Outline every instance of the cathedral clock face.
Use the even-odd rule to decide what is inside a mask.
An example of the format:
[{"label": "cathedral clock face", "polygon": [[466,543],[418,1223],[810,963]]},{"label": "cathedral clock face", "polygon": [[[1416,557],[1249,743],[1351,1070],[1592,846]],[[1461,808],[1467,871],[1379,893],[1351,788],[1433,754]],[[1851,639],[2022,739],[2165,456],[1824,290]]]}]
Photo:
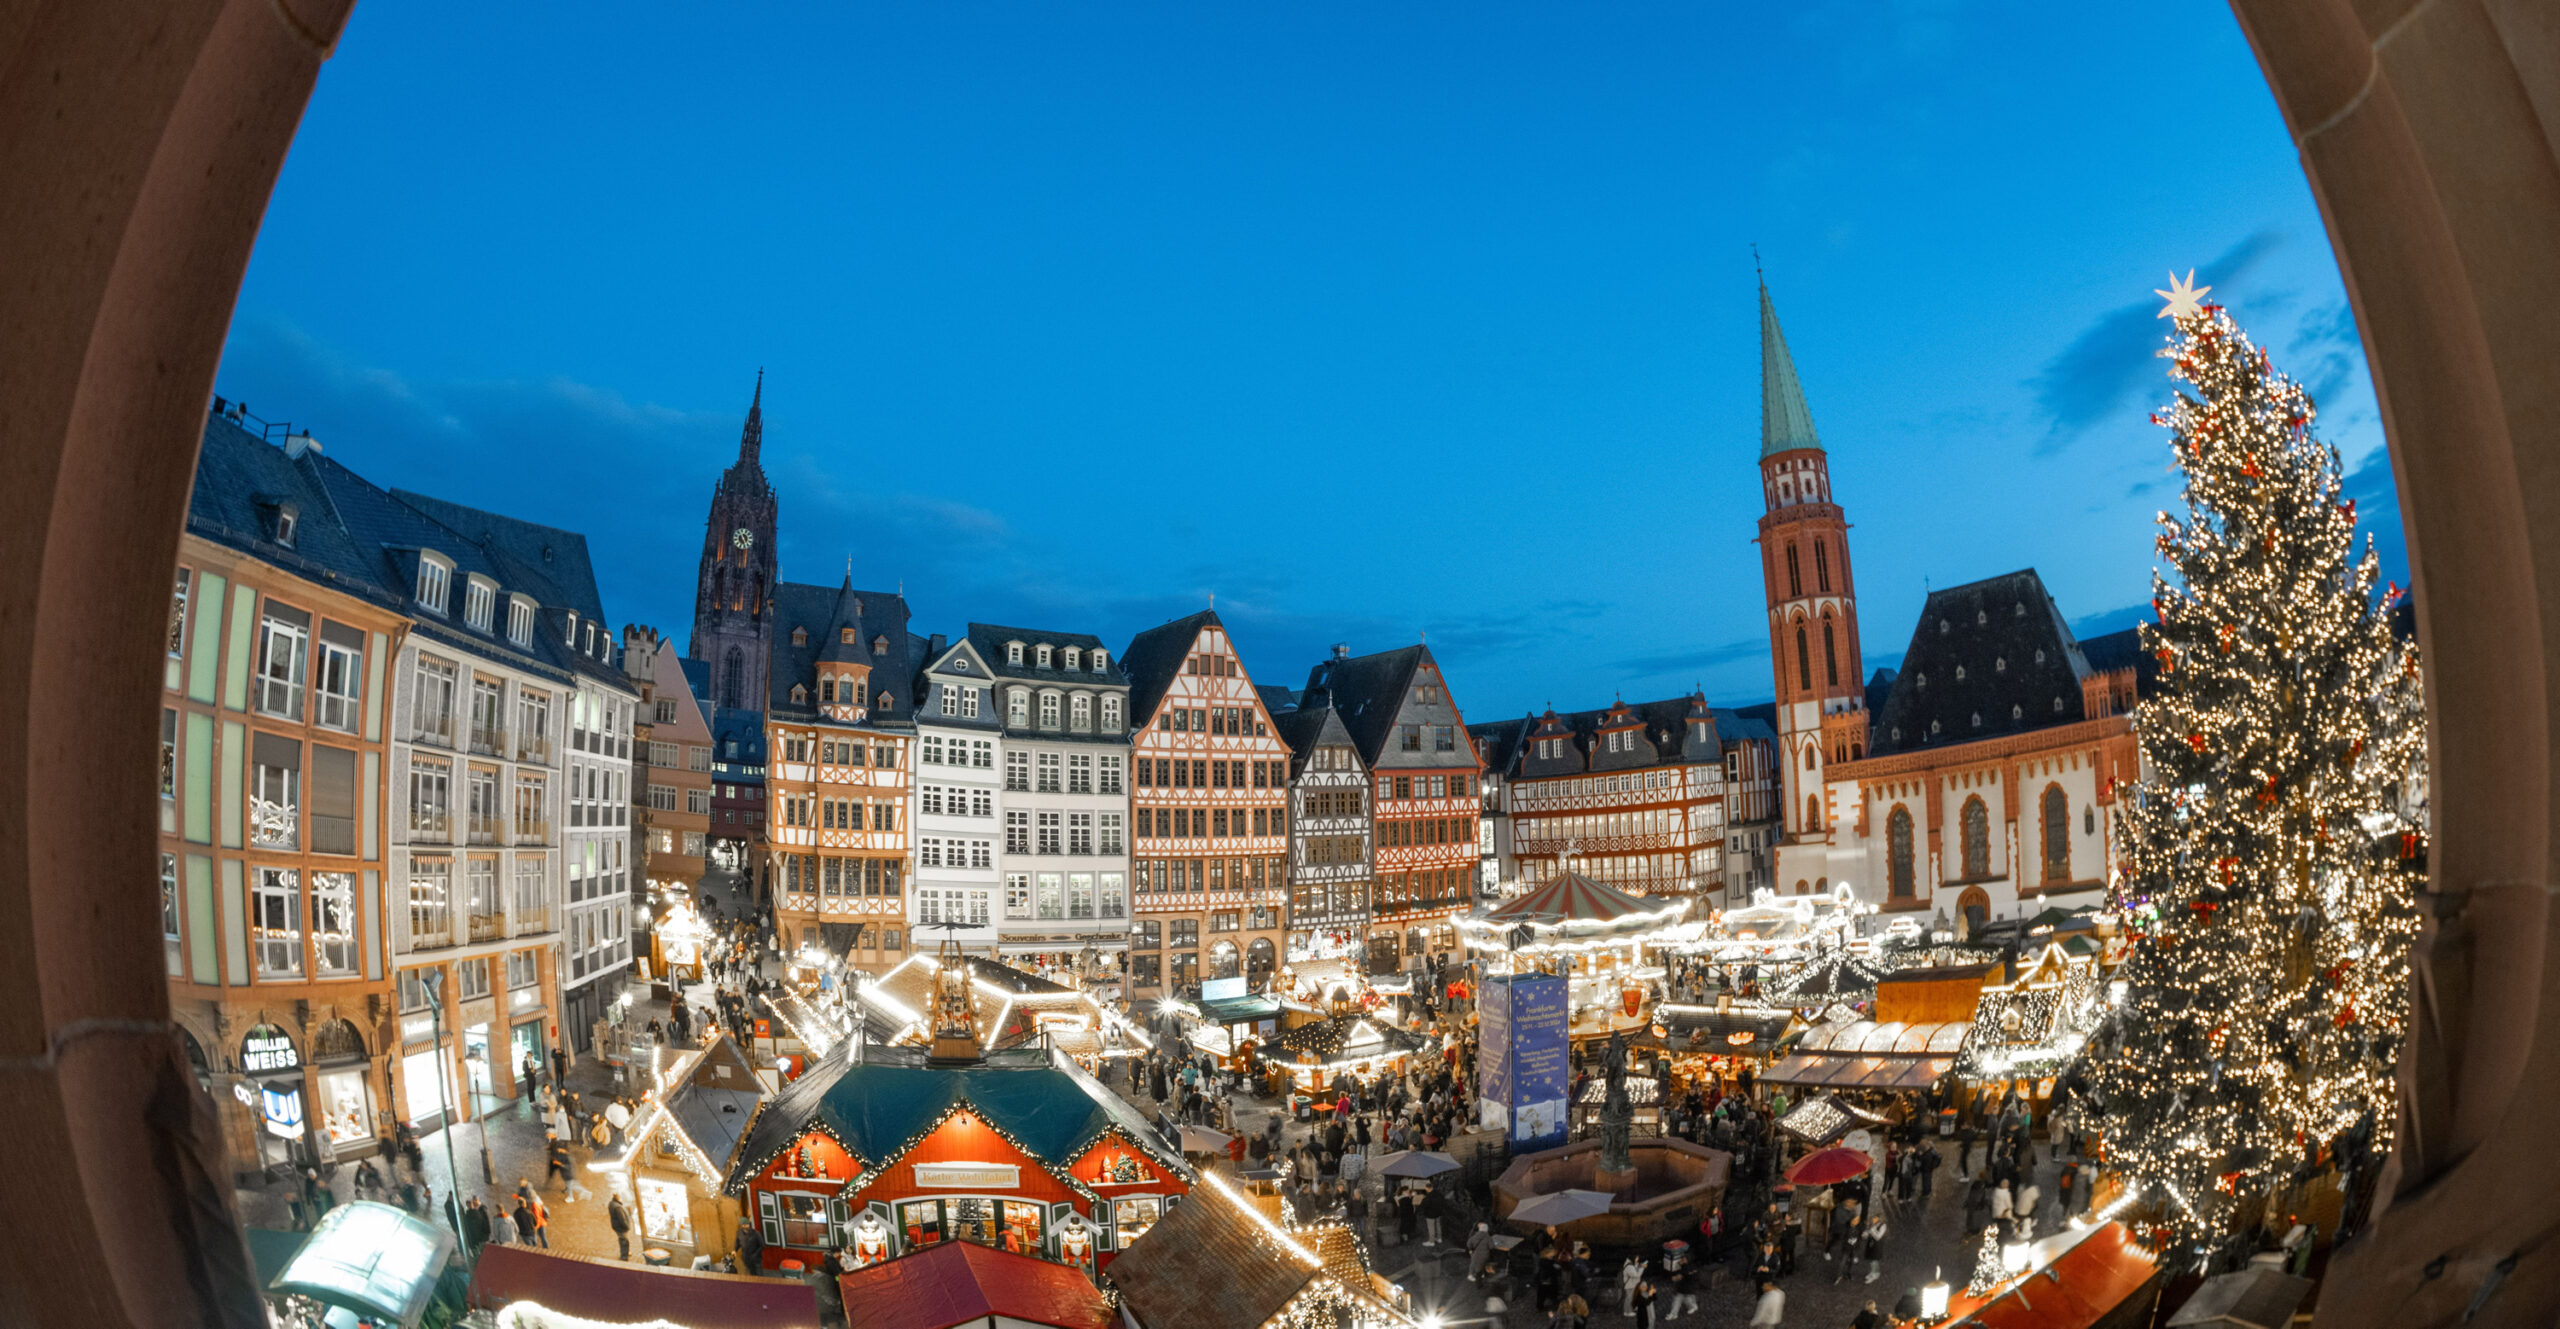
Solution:
[{"label": "cathedral clock face", "polygon": [[732,544],[741,551],[749,549],[753,543],[753,534],[748,528],[739,527],[732,534]]}]

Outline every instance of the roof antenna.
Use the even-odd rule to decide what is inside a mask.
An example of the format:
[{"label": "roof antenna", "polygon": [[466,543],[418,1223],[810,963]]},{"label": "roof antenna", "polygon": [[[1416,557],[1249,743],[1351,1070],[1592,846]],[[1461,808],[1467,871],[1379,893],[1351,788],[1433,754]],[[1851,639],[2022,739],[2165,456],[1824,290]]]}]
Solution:
[{"label": "roof antenna", "polygon": [[1215,594],[1213,591],[1208,594],[1208,607],[1214,611]]}]

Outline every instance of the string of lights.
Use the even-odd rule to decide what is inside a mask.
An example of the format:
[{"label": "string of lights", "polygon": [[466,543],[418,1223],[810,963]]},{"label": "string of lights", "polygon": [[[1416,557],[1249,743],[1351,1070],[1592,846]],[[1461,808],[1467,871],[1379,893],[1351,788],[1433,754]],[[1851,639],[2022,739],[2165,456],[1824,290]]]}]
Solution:
[{"label": "string of lights", "polygon": [[2411,900],[2424,875],[2424,759],[2419,660],[2390,627],[2398,587],[2381,590],[2371,539],[2356,551],[2354,501],[2342,498],[2341,459],[2312,435],[2313,404],[2200,288],[2176,281],[2169,292],[2177,402],[2153,419],[2171,430],[2188,513],[2160,516],[2154,624],[2142,634],[2160,675],[2134,716],[2145,774],[2123,801],[2124,872],[2110,889],[2132,944],[2118,978],[2124,990],[2082,1061],[2086,1085],[2074,1115],[2103,1139],[2103,1163],[2139,1191],[2169,1197],[2131,1219],[2148,1246],[2204,1265],[2234,1257],[2269,1193],[2332,1168],[2345,1176],[2378,1162],[2391,1137],[2394,1063],[2407,1027],[2407,952],[2419,922]]}]

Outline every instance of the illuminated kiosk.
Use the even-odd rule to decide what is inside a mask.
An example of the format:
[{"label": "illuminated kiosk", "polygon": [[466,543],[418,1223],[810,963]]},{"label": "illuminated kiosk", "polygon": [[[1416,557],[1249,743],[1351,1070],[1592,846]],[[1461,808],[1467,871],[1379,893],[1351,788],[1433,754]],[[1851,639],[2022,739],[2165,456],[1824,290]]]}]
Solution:
[{"label": "illuminated kiosk", "polygon": [[600,1151],[588,1166],[634,1210],[636,1247],[667,1249],[675,1263],[690,1265],[696,1256],[715,1258],[732,1253],[742,1212],[738,1200],[723,1193],[720,1186],[757,1111],[769,1097],[744,1051],[725,1033],[699,1049],[655,1048],[650,1087],[619,1148]]}]

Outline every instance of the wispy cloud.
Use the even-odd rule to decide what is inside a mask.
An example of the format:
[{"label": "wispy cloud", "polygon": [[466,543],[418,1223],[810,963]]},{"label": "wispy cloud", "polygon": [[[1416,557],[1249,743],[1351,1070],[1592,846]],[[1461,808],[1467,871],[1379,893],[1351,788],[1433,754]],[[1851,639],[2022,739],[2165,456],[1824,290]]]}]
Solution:
[{"label": "wispy cloud", "polygon": [[2310,311],[2296,329],[2291,353],[2296,363],[2289,369],[2318,405],[2348,386],[2362,366],[2363,347],[2352,310],[2343,300]]},{"label": "wispy cloud", "polygon": [[1767,654],[1770,648],[1767,638],[1750,637],[1729,641],[1718,645],[1685,649],[1634,657],[1621,662],[1621,668],[1632,676],[1651,677],[1688,671],[1706,671]]},{"label": "wispy cloud", "polygon": [[[2116,413],[2160,373],[2153,355],[2160,347],[2166,325],[2158,319],[2159,301],[2147,297],[2101,314],[2027,382],[2037,407],[2047,420],[2047,432],[2035,450],[2039,456],[2057,453],[2085,431]],[[2281,243],[2280,233],[2263,229],[2249,235],[2197,271],[2199,283],[2220,285],[2235,281]]]}]

